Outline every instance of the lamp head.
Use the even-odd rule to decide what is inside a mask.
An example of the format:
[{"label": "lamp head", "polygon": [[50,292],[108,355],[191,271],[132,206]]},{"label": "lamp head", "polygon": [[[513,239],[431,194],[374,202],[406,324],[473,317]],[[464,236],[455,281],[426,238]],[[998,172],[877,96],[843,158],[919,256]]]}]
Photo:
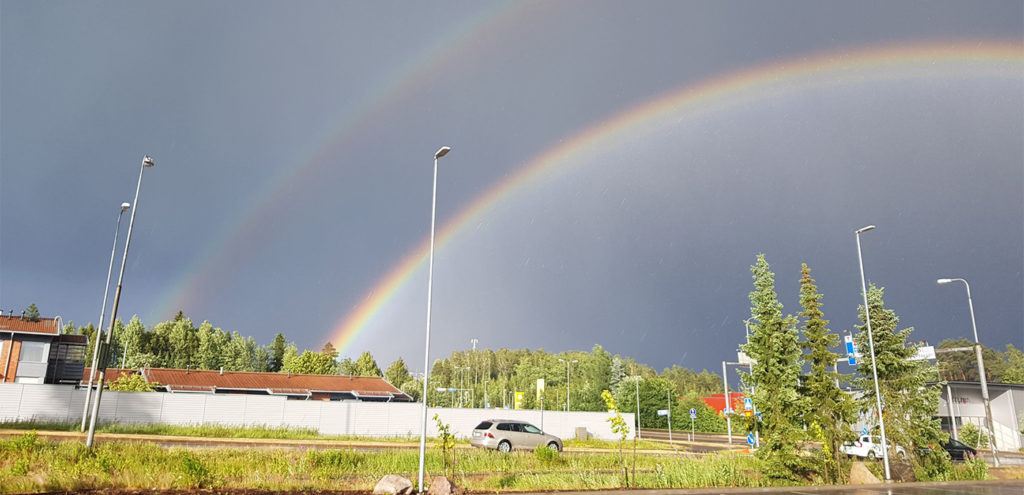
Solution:
[{"label": "lamp head", "polygon": [[856,234],[860,234],[874,229],[877,228],[873,225],[869,225],[855,231]]},{"label": "lamp head", "polygon": [[947,284],[953,282],[953,279],[946,278],[942,278],[937,280],[937,284],[942,285]]},{"label": "lamp head", "polygon": [[451,149],[449,146],[442,146],[435,154],[435,159],[441,158],[442,157],[446,155]]},{"label": "lamp head", "polygon": [[121,205],[121,212],[127,211],[131,207],[130,203],[126,202],[123,202]]},{"label": "lamp head", "polygon": [[150,168],[154,166],[154,162],[153,162],[152,158],[147,155],[143,157],[143,166],[147,168]]}]

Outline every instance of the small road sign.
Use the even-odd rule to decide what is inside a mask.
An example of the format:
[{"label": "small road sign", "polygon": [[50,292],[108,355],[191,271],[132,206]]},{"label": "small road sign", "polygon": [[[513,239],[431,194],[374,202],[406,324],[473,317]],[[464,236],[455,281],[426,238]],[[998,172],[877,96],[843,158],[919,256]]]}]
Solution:
[{"label": "small road sign", "polygon": [[752,406],[752,400],[749,398],[744,398],[744,409],[749,411],[753,409]]},{"label": "small road sign", "polygon": [[669,414],[669,410],[665,409],[666,410],[657,410],[657,415],[660,416],[666,416]]},{"label": "small road sign", "polygon": [[691,419],[695,419],[697,415],[696,409],[691,407],[690,412]]},{"label": "small road sign", "polygon": [[867,435],[868,431],[868,430],[865,426],[863,429],[862,427],[861,435]]},{"label": "small road sign", "polygon": [[749,433],[748,434],[746,438],[748,444],[752,446],[753,446],[755,442],[755,438],[753,432]]}]

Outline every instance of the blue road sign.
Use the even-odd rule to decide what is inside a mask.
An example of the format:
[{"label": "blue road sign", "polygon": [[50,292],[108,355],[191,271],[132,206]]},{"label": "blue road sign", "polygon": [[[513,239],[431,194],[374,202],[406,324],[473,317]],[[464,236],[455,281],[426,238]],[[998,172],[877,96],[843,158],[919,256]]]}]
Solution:
[{"label": "blue road sign", "polygon": [[755,442],[755,438],[753,433],[748,433],[747,438],[746,438],[749,445],[753,446]]},{"label": "blue road sign", "polygon": [[762,414],[759,410],[757,413],[756,411],[756,415],[758,422],[762,422]]},{"label": "blue road sign", "polygon": [[861,435],[867,435],[868,431],[866,427],[864,427],[863,429],[862,427]]},{"label": "blue road sign", "polygon": [[695,419],[697,415],[697,412],[695,408],[691,408],[690,411],[690,413],[691,419]]},{"label": "blue road sign", "polygon": [[752,410],[752,400],[749,398],[745,398],[744,401],[744,409],[747,410]]}]

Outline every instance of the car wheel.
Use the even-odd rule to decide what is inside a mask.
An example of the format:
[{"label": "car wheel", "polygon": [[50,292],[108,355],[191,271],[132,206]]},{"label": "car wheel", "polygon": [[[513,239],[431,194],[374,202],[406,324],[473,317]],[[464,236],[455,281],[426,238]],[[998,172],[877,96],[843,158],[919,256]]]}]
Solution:
[{"label": "car wheel", "polygon": [[497,449],[502,452],[510,452],[511,448],[511,443],[506,440],[502,440],[498,445]]},{"label": "car wheel", "polygon": [[873,450],[871,451],[869,451],[867,455],[867,458],[871,460],[875,460],[876,458],[876,456]]},{"label": "car wheel", "polygon": [[557,452],[561,452],[561,448],[559,446],[556,442],[550,442],[547,447],[552,450],[553,450]]}]

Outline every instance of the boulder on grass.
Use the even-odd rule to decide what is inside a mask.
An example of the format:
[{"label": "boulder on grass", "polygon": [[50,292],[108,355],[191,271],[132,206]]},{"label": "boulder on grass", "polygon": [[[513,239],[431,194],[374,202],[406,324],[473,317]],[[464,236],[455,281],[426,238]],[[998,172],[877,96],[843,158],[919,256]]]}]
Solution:
[{"label": "boulder on grass", "polygon": [[444,476],[433,477],[430,483],[428,491],[428,495],[463,495],[464,493],[463,489],[456,486],[451,480]]},{"label": "boulder on grass", "polygon": [[852,464],[849,484],[853,485],[870,484],[880,484],[881,482],[875,475],[870,472],[863,462],[853,462]]},{"label": "boulder on grass", "polygon": [[407,495],[413,493],[413,483],[409,480],[401,476],[389,474],[385,476],[378,482],[373,491],[374,495]]}]

